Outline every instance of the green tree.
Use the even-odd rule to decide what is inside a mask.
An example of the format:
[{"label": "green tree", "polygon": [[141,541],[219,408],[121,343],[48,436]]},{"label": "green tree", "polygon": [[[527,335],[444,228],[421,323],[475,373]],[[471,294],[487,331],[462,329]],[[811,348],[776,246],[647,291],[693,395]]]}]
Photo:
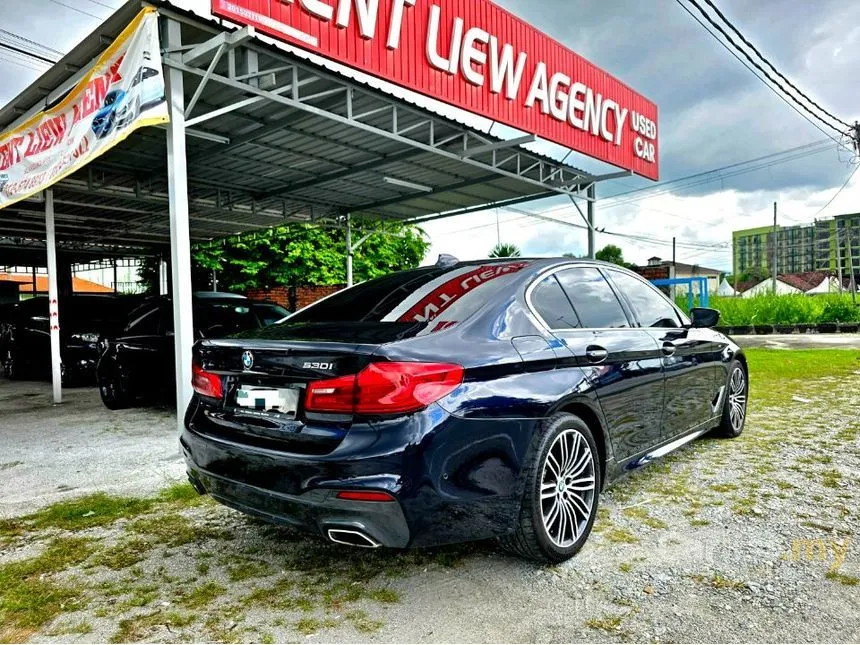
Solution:
[{"label": "green tree", "polygon": [[615,264],[624,267],[629,267],[634,266],[624,261],[623,252],[619,246],[610,244],[595,253],[596,260],[599,260]]},{"label": "green tree", "polygon": [[521,257],[521,251],[515,244],[499,243],[490,251],[489,258],[498,258]]},{"label": "green tree", "polygon": [[[254,288],[270,288],[276,286],[322,285],[346,283],[346,237],[344,229],[301,224],[290,224],[284,226],[199,244],[192,248],[192,282],[196,290],[211,288],[212,272],[216,270],[219,290],[241,292]],[[355,253],[353,261],[354,278],[356,282],[372,279],[395,271],[418,267],[430,246],[423,231],[418,227],[358,222],[353,228],[353,242],[370,235]],[[142,276],[152,291],[157,289],[157,259],[145,264]],[[155,264],[154,271],[148,264]]]}]

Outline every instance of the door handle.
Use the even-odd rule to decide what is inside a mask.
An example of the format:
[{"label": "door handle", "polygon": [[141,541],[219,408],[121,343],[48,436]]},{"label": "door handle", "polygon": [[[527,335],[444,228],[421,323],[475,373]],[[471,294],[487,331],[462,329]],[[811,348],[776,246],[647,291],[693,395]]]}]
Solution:
[{"label": "door handle", "polygon": [[665,341],[662,346],[662,352],[664,356],[671,356],[675,354],[677,347],[673,342],[669,341]]},{"label": "door handle", "polygon": [[605,348],[595,345],[587,346],[586,353],[586,357],[589,363],[598,364],[605,362],[608,357],[608,352]]}]

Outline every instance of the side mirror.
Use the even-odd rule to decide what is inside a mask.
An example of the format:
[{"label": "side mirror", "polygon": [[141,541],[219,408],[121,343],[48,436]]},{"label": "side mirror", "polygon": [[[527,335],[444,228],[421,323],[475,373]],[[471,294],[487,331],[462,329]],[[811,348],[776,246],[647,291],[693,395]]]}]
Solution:
[{"label": "side mirror", "polygon": [[698,307],[691,309],[692,328],[713,328],[718,325],[721,315],[720,311],[715,309]]}]

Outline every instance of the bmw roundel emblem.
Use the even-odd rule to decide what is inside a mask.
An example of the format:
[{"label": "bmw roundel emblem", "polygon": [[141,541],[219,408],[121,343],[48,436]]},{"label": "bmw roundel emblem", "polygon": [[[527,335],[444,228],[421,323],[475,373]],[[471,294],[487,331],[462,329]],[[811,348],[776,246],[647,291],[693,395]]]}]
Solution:
[{"label": "bmw roundel emblem", "polygon": [[251,351],[245,351],[242,355],[242,364],[245,370],[249,370],[253,367],[254,363],[254,357]]}]

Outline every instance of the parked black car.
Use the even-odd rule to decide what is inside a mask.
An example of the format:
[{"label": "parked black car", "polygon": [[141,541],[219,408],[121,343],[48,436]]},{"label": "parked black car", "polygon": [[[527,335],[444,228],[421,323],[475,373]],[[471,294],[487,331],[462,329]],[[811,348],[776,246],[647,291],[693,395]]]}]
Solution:
[{"label": "parked black car", "polygon": [[[138,302],[132,297],[105,295],[77,294],[59,299],[60,327],[60,343],[62,376],[64,385],[80,385],[94,382],[99,353],[98,340],[101,335],[112,335],[121,327],[130,306]],[[5,336],[4,369],[10,379],[50,379],[51,371],[49,301],[47,297],[40,296],[17,303],[4,326]]]},{"label": "parked black car", "polygon": [[649,282],[617,266],[587,261],[519,259],[463,263],[406,271],[361,284],[300,311],[282,323],[227,339],[201,341],[194,346],[194,393],[181,440],[190,479],[197,490],[244,512],[316,533],[336,542],[369,547],[413,547],[497,537],[520,555],[556,563],[574,555],[585,542],[597,514],[599,492],[606,483],[712,430],[725,437],[736,437],[743,431],[749,378],[744,354],[729,338],[713,330],[720,313],[707,309],[695,310],[692,322]]},{"label": "parked black car", "polygon": [[[167,399],[175,395],[174,335],[172,301],[167,297],[154,297],[147,300],[128,315],[127,319],[113,338],[101,338],[102,355],[98,363],[98,383],[103,404],[111,410],[127,407],[140,400]],[[217,337],[259,328],[288,316],[290,311],[274,303],[250,300],[239,296],[208,296],[193,298],[194,333],[197,338]]]}]

